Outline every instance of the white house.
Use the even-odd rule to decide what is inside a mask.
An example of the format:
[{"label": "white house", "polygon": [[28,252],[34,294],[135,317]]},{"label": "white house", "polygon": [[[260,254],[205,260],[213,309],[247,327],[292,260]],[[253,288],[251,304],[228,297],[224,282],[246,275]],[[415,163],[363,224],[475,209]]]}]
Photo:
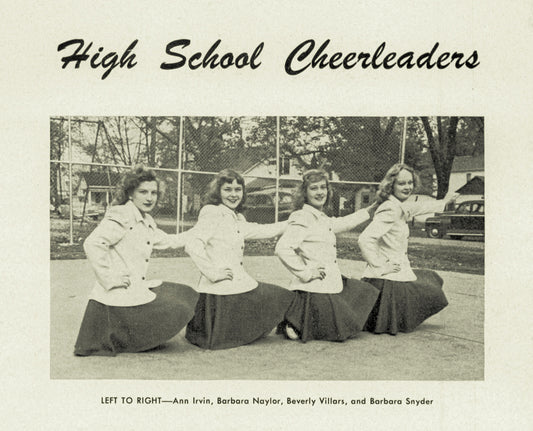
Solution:
[{"label": "white house", "polygon": [[[484,187],[480,187],[480,178],[484,184],[484,155],[479,156],[459,156],[455,157],[452,168],[449,183],[449,189],[446,198],[448,200],[458,194],[456,202],[459,203],[465,200],[474,199],[484,199]],[[469,182],[474,181],[476,187],[471,187],[464,189],[462,194],[460,190]],[[473,179],[477,176],[478,180]]]}]

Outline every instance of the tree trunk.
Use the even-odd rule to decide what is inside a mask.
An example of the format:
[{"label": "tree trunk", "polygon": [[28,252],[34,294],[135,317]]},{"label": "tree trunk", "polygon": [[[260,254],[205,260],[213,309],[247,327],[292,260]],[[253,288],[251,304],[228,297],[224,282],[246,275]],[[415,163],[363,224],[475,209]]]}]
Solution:
[{"label": "tree trunk", "polygon": [[437,180],[437,199],[441,199],[445,197],[449,189],[449,180],[456,152],[456,136],[459,117],[450,117],[446,128],[444,117],[437,117],[437,140],[433,135],[433,130],[430,125],[428,117],[420,117],[427,136],[429,150],[432,158]]}]

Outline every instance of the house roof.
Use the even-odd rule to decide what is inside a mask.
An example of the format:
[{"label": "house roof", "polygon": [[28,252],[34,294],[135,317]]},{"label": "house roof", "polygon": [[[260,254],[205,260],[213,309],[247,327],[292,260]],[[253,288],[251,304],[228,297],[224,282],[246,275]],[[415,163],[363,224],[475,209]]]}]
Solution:
[{"label": "house roof", "polygon": [[86,184],[88,188],[95,187],[109,187],[113,188],[117,185],[120,179],[120,174],[116,173],[89,172],[82,172],[81,175]]},{"label": "house roof", "polygon": [[240,173],[245,174],[259,163],[270,158],[266,154],[264,147],[250,147],[248,148],[238,148],[227,150],[221,155],[220,166],[224,166],[229,167]]},{"label": "house roof", "polygon": [[484,156],[483,155],[479,156],[455,156],[451,172],[453,173],[464,172],[480,171],[484,171]]},{"label": "house roof", "polygon": [[460,188],[456,190],[456,193],[467,195],[484,195],[484,176],[475,176],[473,178]]}]

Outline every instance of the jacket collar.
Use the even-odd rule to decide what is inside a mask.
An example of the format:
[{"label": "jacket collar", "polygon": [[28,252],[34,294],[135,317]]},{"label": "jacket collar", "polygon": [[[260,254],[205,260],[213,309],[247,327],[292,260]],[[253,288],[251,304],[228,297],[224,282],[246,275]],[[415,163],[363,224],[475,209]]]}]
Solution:
[{"label": "jacket collar", "polygon": [[394,204],[393,205],[400,207],[400,208],[404,214],[407,214],[407,211],[404,205],[405,202],[400,201],[400,200],[393,195],[391,194],[388,199],[390,201]]},{"label": "jacket collar", "polygon": [[317,218],[325,216],[325,214],[321,211],[308,204],[304,204],[302,208],[304,210],[312,214]]},{"label": "jacket collar", "polygon": [[151,228],[155,228],[155,222],[153,218],[150,214],[145,213],[144,218],[140,211],[135,205],[132,201],[128,200],[128,202],[124,205],[129,208],[129,209],[133,215],[136,223],[143,222],[146,226]]},{"label": "jacket collar", "polygon": [[217,205],[221,210],[223,214],[229,215],[234,218],[237,219],[238,219],[238,217],[237,213],[229,208],[225,205],[221,203]]}]

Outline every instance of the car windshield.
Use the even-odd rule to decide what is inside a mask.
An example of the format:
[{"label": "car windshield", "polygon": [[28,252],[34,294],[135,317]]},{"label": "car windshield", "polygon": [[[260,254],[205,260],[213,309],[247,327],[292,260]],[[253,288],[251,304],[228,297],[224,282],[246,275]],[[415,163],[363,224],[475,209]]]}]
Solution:
[{"label": "car windshield", "polygon": [[462,204],[458,207],[457,212],[458,213],[469,213],[470,211],[470,205],[469,203],[467,204]]},{"label": "car windshield", "polygon": [[471,211],[479,214],[484,213],[484,204],[482,203],[477,203],[476,205],[475,203]]}]

